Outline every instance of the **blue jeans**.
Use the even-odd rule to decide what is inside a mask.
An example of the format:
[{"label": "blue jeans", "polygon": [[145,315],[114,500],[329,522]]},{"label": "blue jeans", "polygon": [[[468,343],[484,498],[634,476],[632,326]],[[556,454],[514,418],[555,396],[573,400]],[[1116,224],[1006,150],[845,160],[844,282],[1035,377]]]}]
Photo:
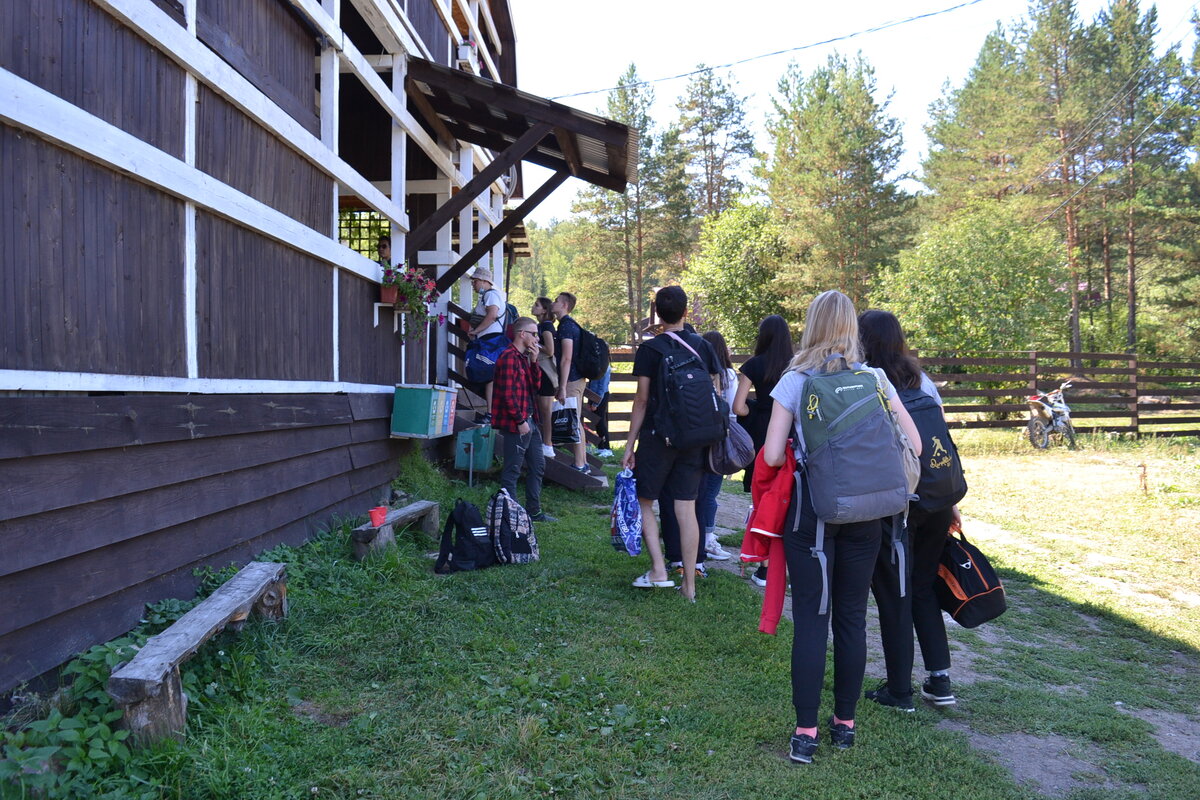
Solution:
[{"label": "blue jeans", "polygon": [[700,526],[701,533],[705,534],[713,532],[715,528],[715,518],[718,505],[717,500],[724,476],[705,472],[702,477],[697,505],[697,515]]}]

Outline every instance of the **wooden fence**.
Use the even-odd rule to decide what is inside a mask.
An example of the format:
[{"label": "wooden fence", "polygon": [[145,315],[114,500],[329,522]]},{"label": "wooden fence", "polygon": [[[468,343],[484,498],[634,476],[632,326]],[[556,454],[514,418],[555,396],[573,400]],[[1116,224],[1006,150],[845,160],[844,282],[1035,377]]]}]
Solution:
[{"label": "wooden fence", "polygon": [[[1161,436],[1200,435],[1200,362],[1170,362],[1145,360],[1126,354],[1048,352],[1017,352],[982,355],[942,353],[921,358],[923,365],[939,385],[953,428],[1023,428],[1027,420],[1027,397],[1034,392],[1057,388],[1068,377],[1073,385],[1066,393],[1077,432],[1115,432]],[[616,442],[624,440],[637,381],[629,374],[633,359],[631,348],[614,348],[612,354],[613,370],[609,410],[610,432]],[[735,365],[744,361],[748,354],[734,355]],[[594,425],[594,416],[589,410],[584,417]]]}]

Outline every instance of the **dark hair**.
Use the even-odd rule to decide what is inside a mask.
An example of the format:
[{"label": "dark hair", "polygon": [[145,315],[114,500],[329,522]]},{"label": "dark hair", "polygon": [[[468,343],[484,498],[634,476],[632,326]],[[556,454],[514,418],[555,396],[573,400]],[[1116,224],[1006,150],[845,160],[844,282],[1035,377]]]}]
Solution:
[{"label": "dark hair", "polygon": [[717,330],[711,330],[703,333],[702,338],[709,342],[712,346],[717,356],[718,362],[721,368],[719,379],[719,383],[723,392],[727,389],[726,383],[728,378],[726,371],[733,366],[729,356],[729,349],[723,336]]},{"label": "dark hair", "polygon": [[534,301],[536,305],[540,305],[543,310],[542,315],[539,316],[539,320],[543,320],[551,315],[551,310],[552,302],[549,298],[543,297],[537,297]]},{"label": "dark hair", "polygon": [[687,310],[688,297],[682,287],[676,285],[660,288],[655,296],[655,306],[658,316],[667,324],[675,324],[683,318]]},{"label": "dark hair", "polygon": [[764,376],[765,385],[773,387],[787,368],[794,354],[795,349],[792,340],[790,328],[785,320],[780,315],[769,315],[760,322],[754,352],[754,356],[763,356],[765,361]]},{"label": "dark hair", "polygon": [[556,299],[565,299],[567,307],[567,312],[570,313],[575,308],[577,301],[576,296],[569,292],[563,291],[557,295]]},{"label": "dark hair", "polygon": [[890,312],[881,310],[869,310],[862,313],[858,319],[860,340],[865,360],[870,366],[883,369],[887,377],[897,389],[919,388],[921,380],[921,368],[918,359],[909,351],[903,331],[897,317]]}]

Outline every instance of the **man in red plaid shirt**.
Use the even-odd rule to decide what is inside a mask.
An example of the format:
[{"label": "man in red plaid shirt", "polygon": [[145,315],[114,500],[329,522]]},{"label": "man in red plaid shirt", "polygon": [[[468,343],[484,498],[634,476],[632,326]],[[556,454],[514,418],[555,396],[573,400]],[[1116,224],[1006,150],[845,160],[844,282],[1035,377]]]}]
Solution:
[{"label": "man in red plaid shirt", "polygon": [[514,342],[501,353],[496,362],[491,409],[493,427],[501,433],[503,449],[503,466],[500,478],[501,487],[515,498],[517,481],[523,465],[527,467],[525,508],[534,522],[555,521],[541,509],[540,496],[545,464],[535,398],[542,374],[536,363],[539,347],[536,321],[528,317],[520,317],[513,325]]}]

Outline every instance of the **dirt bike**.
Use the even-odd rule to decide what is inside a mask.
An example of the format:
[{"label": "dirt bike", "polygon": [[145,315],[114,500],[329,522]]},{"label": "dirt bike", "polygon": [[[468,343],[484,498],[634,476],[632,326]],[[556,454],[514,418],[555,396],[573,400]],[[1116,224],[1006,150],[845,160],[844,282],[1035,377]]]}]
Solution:
[{"label": "dirt bike", "polygon": [[1044,449],[1049,446],[1051,435],[1058,436],[1065,440],[1069,449],[1076,449],[1075,432],[1070,419],[1070,410],[1064,398],[1064,391],[1072,385],[1069,381],[1064,381],[1058,389],[1029,396],[1027,400],[1030,411],[1030,418],[1027,425],[1028,438],[1035,448]]}]

